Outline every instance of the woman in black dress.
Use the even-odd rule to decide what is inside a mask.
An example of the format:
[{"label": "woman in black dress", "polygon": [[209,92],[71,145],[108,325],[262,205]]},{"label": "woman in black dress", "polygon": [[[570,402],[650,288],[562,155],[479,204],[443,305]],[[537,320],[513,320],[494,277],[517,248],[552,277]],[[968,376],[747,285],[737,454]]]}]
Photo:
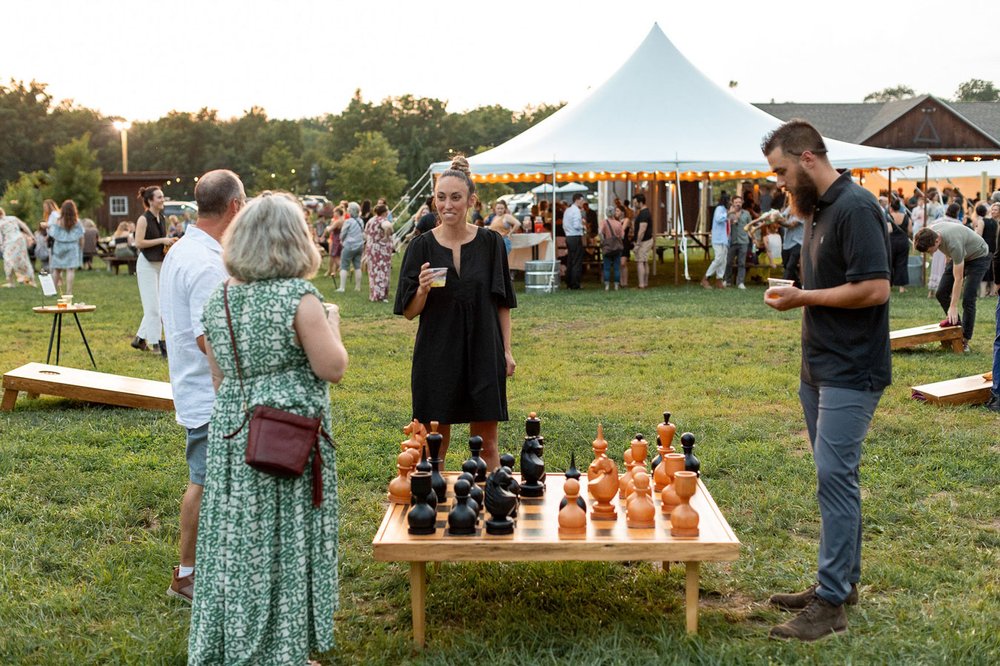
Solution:
[{"label": "woman in black dress", "polygon": [[904,293],[908,282],[908,261],[910,246],[910,218],[902,212],[902,205],[900,200],[894,197],[890,206],[889,216],[890,220],[889,229],[891,272],[891,285],[898,287],[899,293]]},{"label": "woman in black dress", "polygon": [[[444,438],[441,457],[447,452],[451,423],[470,423],[470,434],[483,437],[483,456],[491,470],[499,466],[497,423],[508,420],[505,379],[513,375],[516,366],[511,350],[511,309],[517,306],[502,238],[496,232],[467,223],[467,214],[475,200],[475,189],[465,157],[457,156],[435,184],[435,203],[440,222],[434,229],[415,238],[408,247],[402,265],[394,312],[410,319],[420,316],[414,349],[411,376],[413,417],[425,424],[436,420]],[[443,286],[435,287],[436,268],[447,269]]]}]

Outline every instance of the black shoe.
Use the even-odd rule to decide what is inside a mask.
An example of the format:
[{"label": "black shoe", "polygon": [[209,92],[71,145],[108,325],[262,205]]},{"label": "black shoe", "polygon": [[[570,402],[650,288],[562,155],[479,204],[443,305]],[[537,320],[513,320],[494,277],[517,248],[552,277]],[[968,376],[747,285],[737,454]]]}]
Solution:
[{"label": "black shoe", "polygon": [[167,358],[167,349],[166,345],[165,340],[159,340],[159,349],[160,353],[163,358]]},{"label": "black shoe", "polygon": [[136,336],[130,344],[134,348],[141,351],[148,351],[149,348],[146,341],[138,336]]},{"label": "black shoe", "polygon": [[1000,396],[991,393],[991,396],[985,404],[985,408],[991,411],[996,412],[1000,412]]},{"label": "black shoe", "polygon": [[[815,591],[819,584],[814,584],[800,592],[794,593],[785,593],[772,595],[769,600],[771,604],[785,610],[800,610],[805,608],[811,601],[815,595]],[[856,605],[858,602],[858,589],[856,584],[852,584],[850,593],[844,603],[847,605]]]}]

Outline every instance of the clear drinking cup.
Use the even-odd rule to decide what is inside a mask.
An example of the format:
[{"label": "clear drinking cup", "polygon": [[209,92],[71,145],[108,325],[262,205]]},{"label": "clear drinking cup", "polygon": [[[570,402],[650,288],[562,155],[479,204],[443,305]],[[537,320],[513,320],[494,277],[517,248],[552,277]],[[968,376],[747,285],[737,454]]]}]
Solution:
[{"label": "clear drinking cup", "polygon": [[439,287],[443,287],[446,285],[447,271],[447,267],[432,268],[428,269],[433,272],[433,278],[431,284],[431,288]]},{"label": "clear drinking cup", "polygon": [[[794,285],[794,281],[785,279],[777,278],[768,278],[768,285],[769,289],[777,287],[792,286]],[[775,296],[770,296],[770,298],[775,298]]]}]

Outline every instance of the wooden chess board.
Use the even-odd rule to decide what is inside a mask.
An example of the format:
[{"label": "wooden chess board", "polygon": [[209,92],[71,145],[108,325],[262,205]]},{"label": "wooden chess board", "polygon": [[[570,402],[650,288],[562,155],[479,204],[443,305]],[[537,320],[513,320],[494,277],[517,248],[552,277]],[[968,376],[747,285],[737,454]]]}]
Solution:
[{"label": "wooden chess board", "polygon": [[[514,534],[499,536],[486,533],[484,522],[489,516],[485,510],[481,513],[475,535],[461,536],[448,534],[447,515],[453,500],[452,486],[459,473],[445,472],[449,492],[445,501],[437,506],[437,531],[431,535],[410,535],[407,522],[408,504],[390,504],[373,541],[374,557],[381,561],[407,561],[411,563],[410,579],[415,643],[422,647],[424,640],[424,606],[426,591],[425,562],[456,561],[588,561],[635,560],[684,562],[687,568],[686,591],[687,630],[693,634],[697,628],[698,564],[702,561],[729,561],[738,559],[740,543],[701,479],[690,504],[700,515],[699,537],[671,537],[669,519],[661,514],[659,493],[653,493],[656,510],[655,526],[648,529],[627,528],[624,504],[615,499],[618,516],[616,521],[593,521],[588,509],[587,535],[561,536],[558,529],[558,507],[564,496],[562,488],[565,478],[560,474],[547,474],[544,498],[521,498]],[[580,478],[581,496],[590,504],[586,490],[587,480],[585,475]]]}]

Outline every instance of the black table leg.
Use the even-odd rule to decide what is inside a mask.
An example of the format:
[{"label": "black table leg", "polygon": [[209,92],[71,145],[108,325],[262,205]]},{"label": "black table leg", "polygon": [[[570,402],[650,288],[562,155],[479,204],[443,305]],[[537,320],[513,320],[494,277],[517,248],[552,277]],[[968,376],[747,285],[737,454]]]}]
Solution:
[{"label": "black table leg", "polygon": [[61,337],[62,317],[62,313],[60,312],[55,314],[55,318],[58,323],[58,328],[56,342],[56,365],[59,365],[61,346]]},{"label": "black table leg", "polygon": [[80,333],[93,366],[96,371],[97,367],[93,356],[90,348],[81,325],[79,321],[78,316],[76,312],[74,312],[74,318],[78,327]]},{"label": "black table leg", "polygon": [[54,315],[53,319],[46,361],[46,364],[49,364],[51,359],[52,348],[54,340],[57,327],[57,319]]}]

